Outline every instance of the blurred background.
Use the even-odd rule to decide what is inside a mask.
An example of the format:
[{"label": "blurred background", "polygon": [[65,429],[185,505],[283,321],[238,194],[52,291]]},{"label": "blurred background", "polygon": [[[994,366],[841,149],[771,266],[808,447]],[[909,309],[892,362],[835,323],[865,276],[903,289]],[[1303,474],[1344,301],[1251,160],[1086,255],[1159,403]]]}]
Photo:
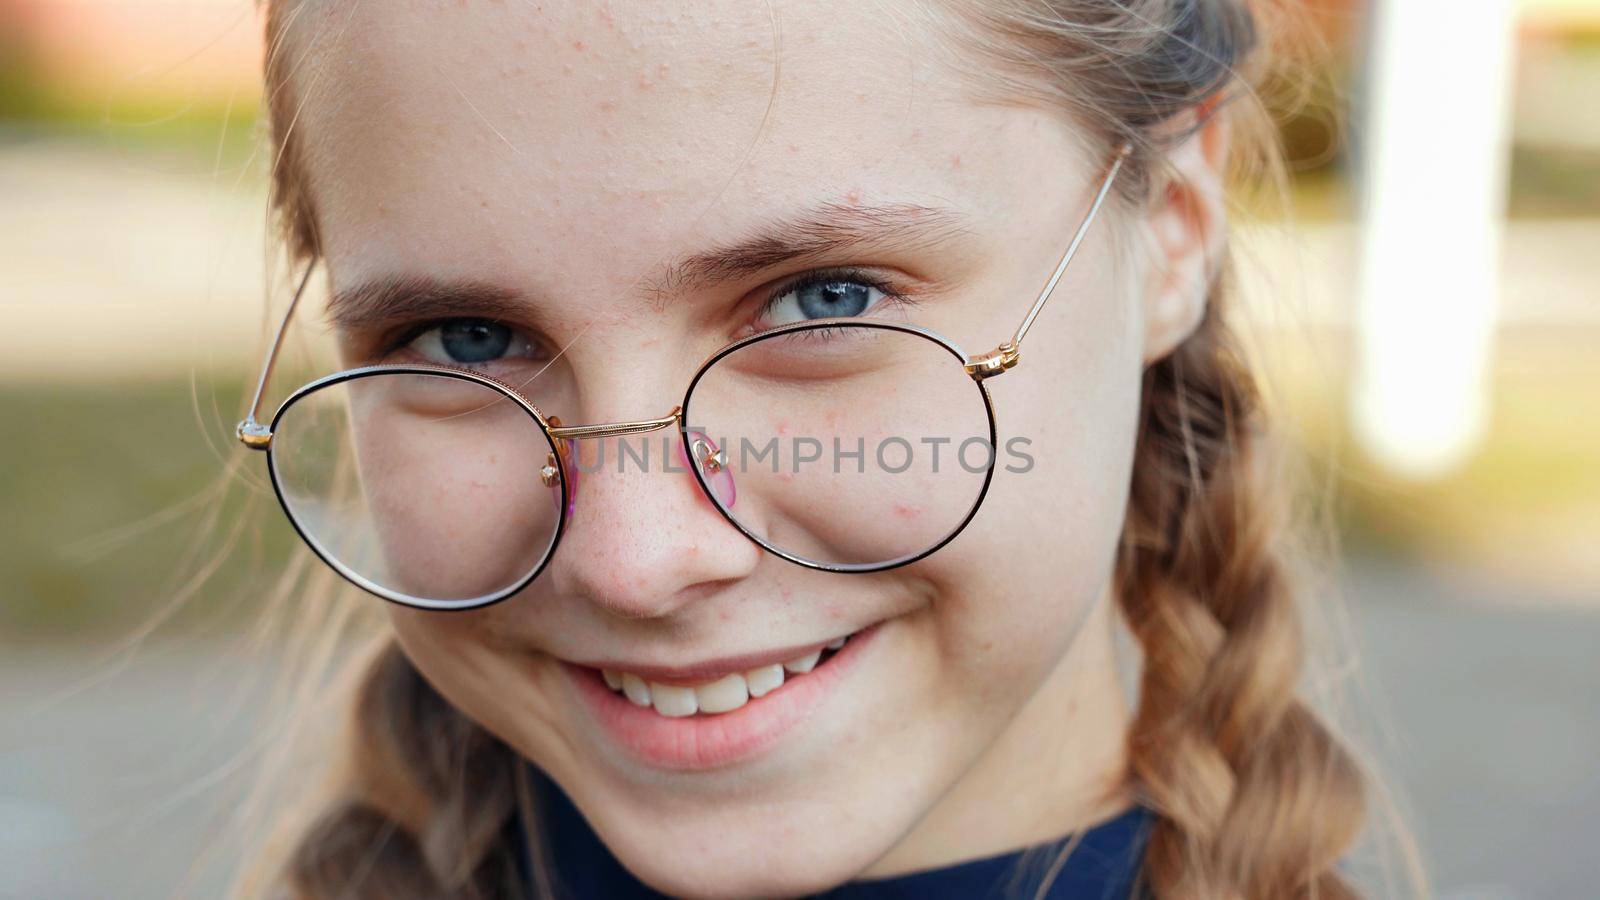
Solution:
[{"label": "blurred background", "polygon": [[[1313,492],[1329,492],[1339,551],[1331,586],[1344,611],[1327,618],[1353,639],[1354,657],[1332,674],[1419,845],[1437,896],[1473,899],[1594,897],[1600,808],[1600,134],[1600,3],[1575,0],[1319,0],[1308,5],[1327,54],[1312,104],[1282,124],[1294,166],[1290,204],[1242,197],[1240,244],[1250,302],[1242,319]],[[259,96],[260,22],[252,0],[0,0],[0,650],[0,897],[216,896],[228,851],[215,846],[266,738],[256,727],[276,656],[250,627],[263,584],[296,546],[254,464],[229,477],[241,394],[265,344],[269,274]]]}]

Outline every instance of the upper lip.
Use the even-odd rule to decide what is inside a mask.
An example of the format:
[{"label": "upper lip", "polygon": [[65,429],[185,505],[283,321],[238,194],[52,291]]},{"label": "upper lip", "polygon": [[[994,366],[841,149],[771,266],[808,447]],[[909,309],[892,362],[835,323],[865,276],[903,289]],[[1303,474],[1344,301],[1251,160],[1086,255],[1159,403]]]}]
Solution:
[{"label": "upper lip", "polygon": [[568,660],[575,665],[633,674],[647,681],[673,685],[696,685],[715,680],[730,673],[741,672],[797,658],[822,649],[835,638],[745,654],[718,657],[684,665],[661,665],[615,659]]}]

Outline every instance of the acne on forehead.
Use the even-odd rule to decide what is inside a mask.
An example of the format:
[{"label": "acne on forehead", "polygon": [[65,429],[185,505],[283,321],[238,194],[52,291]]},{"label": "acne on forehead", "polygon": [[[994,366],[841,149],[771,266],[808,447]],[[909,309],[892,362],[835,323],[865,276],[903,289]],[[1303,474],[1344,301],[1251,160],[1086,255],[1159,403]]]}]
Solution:
[{"label": "acne on forehead", "polygon": [[307,105],[299,126],[312,136],[311,185],[332,255],[345,245],[386,245],[393,262],[440,255],[446,241],[464,268],[533,260],[538,244],[575,246],[620,259],[644,245],[682,239],[686,226],[717,205],[706,231],[724,238],[736,223],[819,201],[940,200],[981,213],[1013,206],[1009,191],[995,191],[995,172],[1021,178],[1014,165],[994,163],[1012,139],[1006,113],[966,102],[966,86],[903,21],[888,21],[880,5],[824,1],[781,5],[776,61],[772,18],[765,4],[685,2],[647,9],[638,3],[594,10],[581,4],[328,4],[328,32],[300,35],[314,62],[299,75]]},{"label": "acne on forehead", "polygon": [[[322,21],[299,20],[290,51],[310,57],[312,70],[296,77],[298,91],[343,105],[347,113],[360,113],[358,101],[377,100],[387,116],[468,104],[496,120],[575,124],[599,110],[647,115],[659,109],[664,93],[677,105],[698,102],[702,112],[719,109],[750,94],[767,95],[772,82],[773,37],[767,20],[750,8],[735,4],[714,19],[696,13],[705,3],[669,4],[664,10],[631,5],[622,14],[581,4],[435,4],[388,2],[381,4],[333,4],[322,6]],[[573,131],[550,128],[540,135],[550,141]],[[422,116],[412,116],[414,127],[427,127]]]},{"label": "acne on forehead", "polygon": [[[780,5],[780,21],[765,4],[692,2],[593,9],[583,4],[432,5],[409,2],[361,5],[327,4],[320,22],[302,22],[296,48],[317,57],[313,72],[296,79],[303,94],[321,94],[352,116],[368,110],[388,117],[458,108],[455,117],[410,115],[412,128],[451,124],[471,113],[479,120],[479,138],[491,139],[489,123],[510,139],[519,120],[539,127],[536,137],[558,144],[570,136],[647,137],[652,125],[679,125],[688,117],[703,120],[708,141],[754,136],[769,103],[781,114],[768,127],[799,132],[860,107],[904,119],[910,103],[938,99],[928,49],[905,25],[852,0]],[[695,135],[673,126],[672,140],[654,144],[659,154]],[[886,122],[856,132],[859,139],[877,140],[890,123]],[[739,136],[721,131],[723,118],[742,126]],[[620,136],[618,120],[630,131]]]}]

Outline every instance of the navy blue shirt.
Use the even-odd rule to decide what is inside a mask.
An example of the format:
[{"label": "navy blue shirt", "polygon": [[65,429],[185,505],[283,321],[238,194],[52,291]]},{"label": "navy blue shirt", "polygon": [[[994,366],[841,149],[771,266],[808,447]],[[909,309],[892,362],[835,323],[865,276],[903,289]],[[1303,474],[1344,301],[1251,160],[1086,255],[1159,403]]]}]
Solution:
[{"label": "navy blue shirt", "polygon": [[[903,898],[965,898],[999,900],[1011,896],[1007,890],[1020,883],[1027,887],[1022,896],[1032,897],[1041,873],[1055,858],[1055,852],[1075,838],[1071,835],[1035,847],[892,877],[852,881],[817,896],[831,900],[899,900]],[[627,871],[609,851],[565,793],[542,773],[535,773],[560,897],[615,900],[656,900],[667,896],[646,886]],[[1146,809],[1136,807],[1083,832],[1045,895],[1050,900],[1124,900],[1133,897],[1152,817]],[[1045,858],[1024,870],[1027,881],[1015,881],[1023,855],[1030,852]],[[527,859],[520,859],[524,883],[531,886]],[[516,822],[517,846],[521,846],[521,822]]]}]

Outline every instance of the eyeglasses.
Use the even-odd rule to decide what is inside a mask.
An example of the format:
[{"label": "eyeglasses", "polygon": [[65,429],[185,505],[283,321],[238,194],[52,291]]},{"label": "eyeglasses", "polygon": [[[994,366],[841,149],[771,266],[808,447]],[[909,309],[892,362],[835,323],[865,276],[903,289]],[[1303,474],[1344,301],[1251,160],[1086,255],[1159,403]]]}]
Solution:
[{"label": "eyeglasses", "polygon": [[[1056,268],[1011,338],[988,353],[969,356],[941,334],[914,325],[866,318],[824,317],[771,328],[728,344],[701,363],[678,406],[660,418],[570,426],[541,410],[539,384],[511,385],[479,372],[446,366],[385,364],[349,369],[312,381],[288,396],[266,425],[256,420],[285,335],[317,261],[303,275],[265,360],[248,415],[236,428],[240,442],[265,453],[272,485],[288,518],[307,545],[340,575],[372,594],[409,607],[444,610],[475,609],[507,598],[531,584],[548,563],[575,512],[583,441],[677,429],[678,443],[663,442],[659,467],[690,473],[699,490],[734,528],[766,550],[800,566],[838,573],[877,572],[917,562],[952,541],[974,517],[992,481],[998,446],[993,405],[985,382],[1018,364],[1021,343],[1085,238],[1130,150],[1120,149]],[[649,444],[633,463],[649,468]]]}]

